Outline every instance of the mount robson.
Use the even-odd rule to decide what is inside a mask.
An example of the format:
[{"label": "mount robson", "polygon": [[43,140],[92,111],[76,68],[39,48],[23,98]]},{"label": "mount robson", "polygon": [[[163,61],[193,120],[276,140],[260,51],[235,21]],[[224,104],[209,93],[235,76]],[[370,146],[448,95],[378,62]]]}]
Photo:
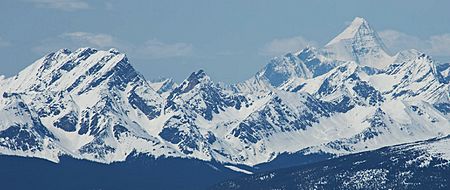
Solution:
[{"label": "mount robson", "polygon": [[135,70],[125,55],[115,49],[105,50],[82,48],[75,50],[62,49],[42,57],[13,77],[0,77],[0,186],[10,189],[164,189],[450,189],[450,63],[435,62],[429,55],[413,49],[390,53],[375,30],[365,19],[356,17],[346,29],[323,47],[310,47],[271,59],[268,64],[248,80],[230,85],[214,82],[203,69],[194,72],[178,85],[172,79],[148,80]]}]

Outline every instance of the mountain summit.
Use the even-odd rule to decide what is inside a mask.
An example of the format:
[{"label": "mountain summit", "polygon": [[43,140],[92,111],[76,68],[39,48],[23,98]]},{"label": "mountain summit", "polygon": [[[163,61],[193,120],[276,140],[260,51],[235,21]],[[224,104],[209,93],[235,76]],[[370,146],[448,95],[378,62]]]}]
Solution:
[{"label": "mountain summit", "polygon": [[367,34],[370,34],[375,32],[373,29],[365,19],[360,17],[356,17],[347,27],[346,29],[330,41],[326,46],[329,46],[333,44],[338,43],[343,40],[351,39],[355,38],[356,34],[357,36],[359,32],[363,32],[367,31],[366,35]]},{"label": "mountain summit", "polygon": [[313,78],[326,73],[337,66],[350,62],[354,62],[363,67],[369,67],[376,70],[385,69],[396,60],[396,56],[390,56],[384,44],[376,32],[364,18],[356,17],[346,29],[334,38],[322,48],[317,49],[313,47],[308,47],[302,50],[287,53],[283,56],[274,58],[260,71],[251,79],[240,85],[240,88],[252,89],[251,86],[260,85],[261,81],[266,84],[261,86],[270,86],[278,88],[284,86],[291,81],[299,79],[306,79]]},{"label": "mountain summit", "polygon": [[347,28],[328,43],[324,48],[327,55],[331,58],[339,60],[350,61],[355,61],[361,65],[366,66],[377,68],[386,68],[389,63],[391,63],[392,59],[387,50],[384,44],[380,38],[377,33],[369,24],[365,19],[360,17],[356,17]]},{"label": "mountain summit", "polygon": [[61,155],[107,163],[122,161],[133,155],[145,155],[156,157],[190,158],[229,164],[242,164],[251,166],[272,161],[284,153],[314,154],[321,153],[340,155],[376,149],[381,147],[427,139],[443,135],[450,135],[450,89],[448,81],[448,66],[437,67],[431,57],[414,50],[402,52],[392,57],[387,54],[382,42],[371,26],[363,18],[356,18],[345,30],[324,47],[319,49],[311,47],[273,59],[253,77],[243,83],[230,86],[216,83],[202,70],[193,73],[178,85],[168,80],[150,82],[135,70],[125,55],[114,49],[106,51],[86,47],[73,51],[65,49],[44,56],[15,76],[0,79],[0,154],[37,157],[58,162]]}]

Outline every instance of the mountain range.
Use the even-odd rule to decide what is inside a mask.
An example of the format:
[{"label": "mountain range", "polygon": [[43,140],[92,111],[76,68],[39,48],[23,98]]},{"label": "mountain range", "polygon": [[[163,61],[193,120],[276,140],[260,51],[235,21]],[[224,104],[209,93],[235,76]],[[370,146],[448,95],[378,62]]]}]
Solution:
[{"label": "mountain range", "polygon": [[[248,80],[230,86],[215,82],[202,70],[195,71],[178,85],[171,79],[148,80],[135,70],[125,55],[115,49],[99,50],[92,48],[81,48],[73,51],[62,49],[44,56],[13,77],[0,79],[0,154],[40,158],[56,162],[63,156],[103,163],[123,162],[131,155],[144,155],[156,158],[178,158],[195,159],[233,165],[252,166],[271,162],[281,155],[290,154],[314,155],[321,154],[340,156],[374,150],[384,147],[436,138],[442,138],[450,134],[450,64],[435,62],[428,54],[412,49],[391,54],[374,29],[365,19],[357,17],[345,30],[321,48],[309,47],[271,59],[268,64]],[[237,167],[229,167],[237,171],[246,171]]]}]

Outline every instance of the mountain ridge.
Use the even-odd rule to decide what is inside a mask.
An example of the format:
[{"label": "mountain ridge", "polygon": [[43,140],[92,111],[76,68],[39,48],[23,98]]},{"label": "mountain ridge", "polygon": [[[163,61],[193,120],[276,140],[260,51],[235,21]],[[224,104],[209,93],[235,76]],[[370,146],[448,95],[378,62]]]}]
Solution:
[{"label": "mountain ridge", "polygon": [[[439,66],[427,55],[415,50],[404,51],[389,57],[373,28],[363,18],[356,18],[346,30],[321,49],[310,47],[272,59],[268,64],[247,81],[229,86],[214,82],[203,69],[194,72],[178,85],[169,79],[154,81],[147,80],[135,70],[125,55],[114,49],[104,51],[91,48],[81,48],[74,51],[63,49],[44,56],[15,76],[0,80],[0,154],[38,157],[58,162],[58,157],[63,155],[105,163],[124,161],[130,154],[137,153],[157,157],[189,158],[252,166],[271,161],[284,153],[297,153],[312,154],[320,152],[335,155],[343,155],[450,134],[450,89],[446,73],[449,67]],[[338,56],[343,52],[352,56]]]}]

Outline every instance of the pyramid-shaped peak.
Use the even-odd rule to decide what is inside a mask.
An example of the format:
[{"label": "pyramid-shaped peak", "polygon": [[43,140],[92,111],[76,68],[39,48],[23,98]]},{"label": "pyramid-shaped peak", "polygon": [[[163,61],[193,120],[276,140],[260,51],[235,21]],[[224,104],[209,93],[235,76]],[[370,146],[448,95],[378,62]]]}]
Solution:
[{"label": "pyramid-shaped peak", "polygon": [[213,83],[210,78],[204,71],[204,70],[201,69],[196,72],[191,73],[191,75],[187,78],[178,86],[174,89],[168,97],[169,101],[170,100],[181,94],[183,94],[190,91],[196,87],[197,86],[208,86],[213,85]]},{"label": "pyramid-shaped peak", "polygon": [[351,26],[356,26],[360,25],[358,26],[365,24],[367,24],[367,22],[364,18],[360,17],[355,17],[351,24]]},{"label": "pyramid-shaped peak", "polygon": [[196,85],[202,83],[204,84],[212,82],[210,78],[203,69],[201,69],[196,72],[194,72],[182,83],[187,83],[191,85]]},{"label": "pyramid-shaped peak", "polygon": [[349,26],[332,40],[324,47],[327,57],[338,60],[345,61],[354,61],[361,65],[366,66],[382,69],[387,67],[392,62],[392,58],[389,54],[387,49],[379,36],[375,30],[370,26],[366,20],[360,17],[356,17]]},{"label": "pyramid-shaped peak", "polygon": [[200,80],[204,78],[208,77],[204,70],[202,69],[198,70],[200,71],[194,72],[189,76],[188,81],[196,80]]},{"label": "pyramid-shaped peak", "polygon": [[355,38],[358,34],[371,35],[376,35],[374,30],[373,29],[365,19],[361,17],[356,17],[345,30],[329,42],[326,46],[330,46],[331,45],[339,42],[343,40],[351,39]]}]

